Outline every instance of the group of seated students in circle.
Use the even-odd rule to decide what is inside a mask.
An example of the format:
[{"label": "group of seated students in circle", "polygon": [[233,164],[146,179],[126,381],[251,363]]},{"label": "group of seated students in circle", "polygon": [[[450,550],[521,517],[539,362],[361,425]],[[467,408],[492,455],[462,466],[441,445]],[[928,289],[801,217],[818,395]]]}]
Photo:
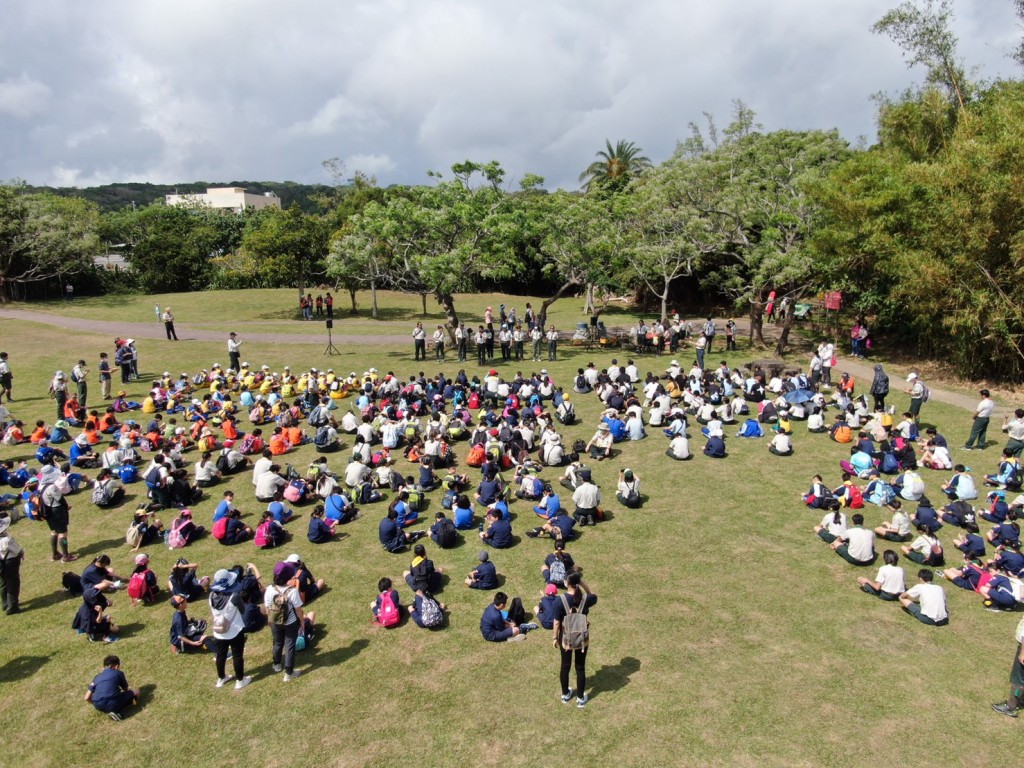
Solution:
[{"label": "group of seated students in circle", "polygon": [[[913,441],[917,436],[912,414],[905,414],[903,423],[886,427],[879,419],[860,432],[849,459],[840,460],[842,483],[834,489],[825,485],[820,475],[815,476],[802,500],[809,507],[826,511],[814,532],[850,564],[867,567],[876,563],[876,539],[900,543],[899,549],[886,549],[875,580],[860,576],[858,583],[864,591],[888,601],[895,601],[924,624],[941,625],[949,622],[944,590],[935,580],[945,580],[958,587],[976,592],[988,611],[1014,610],[1024,599],[1024,561],[1017,518],[1024,508],[1024,494],[1007,503],[1007,492],[1021,491],[1022,474],[1011,446],[1004,450],[997,471],[984,477],[984,485],[992,488],[978,508],[979,488],[968,466],[952,463],[945,438],[934,428],[928,428],[919,445],[924,449],[923,467],[952,472],[940,485],[946,503],[937,510],[926,495],[926,484],[918,469]],[[961,529],[951,542],[962,558],[962,565],[950,567],[938,532],[947,525]],[[862,510],[866,502],[888,511],[892,516],[873,529],[866,528],[863,512],[857,511],[848,519],[845,510]],[[918,584],[908,589],[903,569],[898,565],[901,556],[923,568],[917,573]],[[987,521],[992,526],[983,536],[979,525]],[[917,504],[912,515],[906,508],[907,503]],[[857,480],[868,481],[862,489]]]}]

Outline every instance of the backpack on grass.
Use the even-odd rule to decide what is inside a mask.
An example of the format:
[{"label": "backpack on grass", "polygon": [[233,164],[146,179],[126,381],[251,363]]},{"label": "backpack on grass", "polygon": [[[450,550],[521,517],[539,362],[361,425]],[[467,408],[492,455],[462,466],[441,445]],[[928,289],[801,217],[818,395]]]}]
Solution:
[{"label": "backpack on grass", "polygon": [[381,594],[380,605],[377,620],[380,625],[384,627],[391,627],[397,625],[400,619],[400,614],[397,606],[392,598],[391,589]]}]

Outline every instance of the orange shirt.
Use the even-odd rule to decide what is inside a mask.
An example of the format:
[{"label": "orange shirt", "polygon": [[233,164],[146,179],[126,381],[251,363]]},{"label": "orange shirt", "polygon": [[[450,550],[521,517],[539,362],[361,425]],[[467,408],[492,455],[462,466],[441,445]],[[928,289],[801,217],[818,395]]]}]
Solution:
[{"label": "orange shirt", "polygon": [[44,425],[43,427],[36,427],[31,434],[29,439],[32,444],[37,444],[44,439],[48,439],[49,432]]},{"label": "orange shirt", "polygon": [[288,448],[290,447],[284,435],[282,434],[274,434],[269,441],[269,449],[273,455],[281,455],[287,452]]}]

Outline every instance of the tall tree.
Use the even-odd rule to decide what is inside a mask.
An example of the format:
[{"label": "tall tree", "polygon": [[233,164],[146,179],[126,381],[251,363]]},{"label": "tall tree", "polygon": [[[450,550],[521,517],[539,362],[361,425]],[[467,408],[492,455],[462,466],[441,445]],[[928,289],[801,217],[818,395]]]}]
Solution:
[{"label": "tall tree", "polygon": [[300,299],[306,292],[306,285],[317,282],[325,275],[325,259],[327,252],[328,234],[321,217],[303,213],[296,204],[286,209],[267,209],[267,213],[254,221],[254,226],[247,229],[242,240],[240,250],[257,264],[262,272],[267,275],[278,285],[296,286]]},{"label": "tall tree", "polygon": [[0,280],[6,289],[0,292],[0,300],[4,295],[21,296],[26,284],[64,278],[92,269],[95,257],[102,252],[99,230],[100,219],[96,206],[82,199],[61,197],[48,193],[27,194],[22,186],[0,186]]},{"label": "tall tree", "polygon": [[619,140],[613,148],[610,140],[606,140],[606,148],[596,153],[598,158],[581,173],[579,179],[587,192],[597,191],[608,194],[623,191],[630,181],[652,165],[650,159],[641,154],[642,150],[634,142]]}]

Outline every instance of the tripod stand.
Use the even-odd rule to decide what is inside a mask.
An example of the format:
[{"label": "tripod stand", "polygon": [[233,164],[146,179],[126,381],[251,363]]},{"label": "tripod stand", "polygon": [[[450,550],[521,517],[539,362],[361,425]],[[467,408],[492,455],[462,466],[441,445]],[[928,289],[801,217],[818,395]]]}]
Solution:
[{"label": "tripod stand", "polygon": [[326,324],[328,339],[328,343],[323,354],[326,355],[333,355],[337,354],[340,355],[340,350],[333,344],[332,337],[333,319],[327,319]]}]

